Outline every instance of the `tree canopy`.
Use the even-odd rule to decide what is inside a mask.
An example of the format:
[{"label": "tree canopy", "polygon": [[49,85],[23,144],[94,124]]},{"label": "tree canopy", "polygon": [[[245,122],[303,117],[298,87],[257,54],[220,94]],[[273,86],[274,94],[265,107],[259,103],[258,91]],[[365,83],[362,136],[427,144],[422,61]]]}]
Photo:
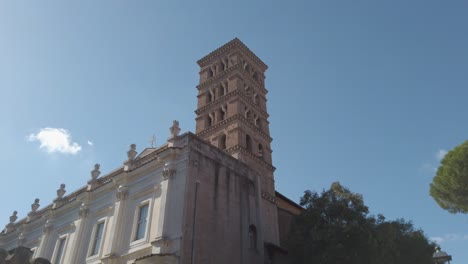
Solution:
[{"label": "tree canopy", "polygon": [[359,194],[353,193],[338,183],[333,183],[330,189],[319,194],[307,190],[299,202],[305,209],[302,214],[294,219],[286,244],[290,258],[290,263],[296,264],[305,263],[331,264],[342,263],[352,264],[357,263],[361,264],[372,263],[390,264],[399,263],[424,264],[431,263],[435,244],[428,241],[422,230],[415,230],[412,223],[401,219],[393,221],[386,221],[383,215],[369,217],[369,208],[364,204],[363,197]]},{"label": "tree canopy", "polygon": [[463,143],[452,150],[448,152],[442,160],[430,186],[430,194],[440,206],[442,208],[452,213],[468,213],[468,140]]}]

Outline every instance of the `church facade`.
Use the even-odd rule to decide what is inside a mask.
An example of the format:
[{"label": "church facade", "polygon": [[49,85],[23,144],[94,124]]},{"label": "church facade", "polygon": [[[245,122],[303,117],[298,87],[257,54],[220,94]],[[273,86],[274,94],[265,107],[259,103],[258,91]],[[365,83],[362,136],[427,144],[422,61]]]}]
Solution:
[{"label": "church facade", "polygon": [[57,191],[57,198],[50,204],[40,209],[38,198],[31,206],[31,210],[25,218],[18,220],[17,211],[12,214],[10,221],[0,235],[0,256],[13,256],[17,247],[30,249],[30,257],[47,259],[54,263],[97,263],[112,264],[135,263],[234,263],[280,263],[285,251],[281,246],[281,240],[287,232],[292,215],[300,213],[301,208],[275,190],[268,117],[266,105],[265,73],[267,66],[238,39],[234,39],[198,61],[200,68],[200,80],[198,86],[198,100],[195,134],[188,132],[179,136],[180,128],[176,120],[170,128],[170,137],[164,145],[156,148],[148,148],[138,153],[135,145],[131,145],[122,167],[102,176],[96,163],[87,185],[67,195],[64,184]]}]

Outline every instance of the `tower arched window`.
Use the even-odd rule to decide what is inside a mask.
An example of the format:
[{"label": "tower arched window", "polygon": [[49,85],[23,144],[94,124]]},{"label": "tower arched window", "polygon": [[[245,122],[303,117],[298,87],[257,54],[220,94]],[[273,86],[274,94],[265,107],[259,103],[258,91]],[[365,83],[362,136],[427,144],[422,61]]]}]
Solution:
[{"label": "tower arched window", "polygon": [[257,117],[255,125],[261,130],[262,128],[262,121],[259,117],[258,119]]},{"label": "tower arched window", "polygon": [[225,91],[223,86],[221,84],[218,88],[218,97],[224,96],[225,95]]},{"label": "tower arched window", "polygon": [[250,225],[249,228],[248,232],[249,242],[249,249],[252,249],[256,250],[257,248],[257,231],[255,225]]},{"label": "tower arched window", "polygon": [[252,140],[250,136],[251,135],[246,134],[246,148],[248,151],[252,151]]},{"label": "tower arched window", "polygon": [[258,94],[254,94],[253,99],[254,99],[254,103],[258,105],[259,105],[259,98]]},{"label": "tower arched window", "polygon": [[207,100],[207,103],[209,103],[213,101],[213,97],[211,93],[208,91],[206,96]]},{"label": "tower arched window", "polygon": [[226,135],[224,134],[220,136],[218,140],[218,146],[220,149],[225,150],[226,148]]},{"label": "tower arched window", "polygon": [[249,109],[245,111],[245,118],[250,121],[252,122],[253,120],[253,114]]},{"label": "tower arched window", "polygon": [[263,157],[263,145],[259,143],[258,148],[258,153],[260,157]]},{"label": "tower arched window", "polygon": [[213,125],[213,116],[212,115],[208,115],[207,118],[207,127],[209,127]]},{"label": "tower arched window", "polygon": [[226,119],[226,111],[225,110],[221,108],[220,115],[220,119],[222,120]]},{"label": "tower arched window", "polygon": [[210,78],[214,76],[214,72],[212,68],[209,68],[208,71],[208,78]]},{"label": "tower arched window", "polygon": [[245,86],[245,94],[248,96],[252,96],[253,90],[251,87],[247,86]]}]

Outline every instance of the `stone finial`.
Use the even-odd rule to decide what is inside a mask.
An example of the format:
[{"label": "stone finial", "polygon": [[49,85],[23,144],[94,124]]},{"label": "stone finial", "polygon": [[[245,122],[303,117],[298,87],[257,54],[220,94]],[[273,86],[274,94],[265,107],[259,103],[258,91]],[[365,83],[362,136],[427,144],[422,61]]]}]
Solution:
[{"label": "stone finial", "polygon": [[173,125],[169,128],[170,132],[170,138],[168,139],[171,139],[178,136],[180,131],[181,130],[179,126],[179,122],[176,120],[174,120],[173,123]]},{"label": "stone finial", "polygon": [[92,180],[96,180],[99,176],[101,172],[99,171],[100,167],[100,164],[96,164],[94,165],[94,169],[95,170],[91,171],[91,174]]},{"label": "stone finial", "polygon": [[38,209],[40,206],[39,201],[40,201],[37,197],[34,202],[31,206],[31,212],[35,213]]},{"label": "stone finial", "polygon": [[9,222],[6,226],[4,230],[5,234],[9,233],[10,232],[15,230],[15,226],[14,224],[18,218],[17,215],[17,211],[14,211],[12,215],[9,218]]},{"label": "stone finial", "polygon": [[66,186],[65,184],[61,184],[59,189],[57,191],[57,199],[62,199],[64,195],[66,192],[65,188]]},{"label": "stone finial", "polygon": [[14,211],[12,215],[10,216],[9,220],[9,224],[14,224],[14,222],[18,219],[17,215],[17,211]]},{"label": "stone finial", "polygon": [[132,144],[130,145],[130,149],[131,150],[127,151],[128,161],[131,161],[136,157],[137,153],[136,148],[136,144]]}]

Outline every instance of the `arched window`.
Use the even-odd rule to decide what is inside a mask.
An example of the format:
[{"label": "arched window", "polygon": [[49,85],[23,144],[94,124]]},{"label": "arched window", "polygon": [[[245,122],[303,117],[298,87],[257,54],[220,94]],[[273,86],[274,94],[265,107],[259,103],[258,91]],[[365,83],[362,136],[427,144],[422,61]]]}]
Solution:
[{"label": "arched window", "polygon": [[245,93],[247,96],[251,96],[253,92],[253,89],[251,87],[247,86],[245,86]]},{"label": "arched window", "polygon": [[213,125],[213,119],[211,115],[208,115],[207,118],[207,127],[209,127]]},{"label": "arched window", "polygon": [[222,108],[220,111],[220,119],[223,120],[226,118],[226,113]]},{"label": "arched window", "polygon": [[254,98],[253,96],[254,102],[255,104],[259,105],[259,99],[258,94],[254,94]]},{"label": "arched window", "polygon": [[251,137],[247,134],[246,135],[246,147],[248,151],[252,151],[252,141]]},{"label": "arched window", "polygon": [[211,68],[209,69],[208,70],[208,78],[210,78],[214,76],[214,72],[212,68]]},{"label": "arched window", "polygon": [[255,124],[257,127],[258,128],[261,130],[262,128],[262,120],[259,118],[258,118],[254,121],[256,121]]},{"label": "arched window", "polygon": [[249,241],[249,248],[252,249],[256,250],[257,248],[257,231],[255,225],[251,225],[250,224],[248,233]]},{"label": "arched window", "polygon": [[246,110],[245,113],[245,118],[251,122],[253,121],[253,114],[250,110]]},{"label": "arched window", "polygon": [[260,157],[263,157],[263,148],[262,144],[259,143],[258,148],[258,152]]},{"label": "arched window", "polygon": [[224,96],[225,94],[224,88],[221,84],[218,88],[218,97]]},{"label": "arched window", "polygon": [[207,100],[206,99],[207,103],[209,103],[213,101],[213,99],[212,94],[208,91],[206,96]]},{"label": "arched window", "polygon": [[225,150],[226,148],[226,135],[224,134],[220,136],[218,140],[218,146],[220,149]]}]

